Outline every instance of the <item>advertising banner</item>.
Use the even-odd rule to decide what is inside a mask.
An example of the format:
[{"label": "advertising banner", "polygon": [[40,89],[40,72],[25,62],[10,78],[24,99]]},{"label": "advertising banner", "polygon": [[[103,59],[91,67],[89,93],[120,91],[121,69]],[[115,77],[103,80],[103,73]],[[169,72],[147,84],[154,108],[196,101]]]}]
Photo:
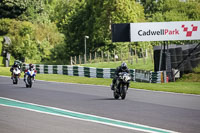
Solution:
[{"label": "advertising banner", "polygon": [[178,21],[176,22],[160,22],[142,23],[130,23],[130,40],[131,42],[146,41],[161,41],[180,40],[200,40],[200,21]]}]

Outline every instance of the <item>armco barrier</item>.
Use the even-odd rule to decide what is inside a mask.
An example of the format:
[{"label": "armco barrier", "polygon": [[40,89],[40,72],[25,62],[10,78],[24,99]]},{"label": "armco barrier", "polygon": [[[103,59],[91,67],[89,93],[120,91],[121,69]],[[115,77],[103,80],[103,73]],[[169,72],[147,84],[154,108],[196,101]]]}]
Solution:
[{"label": "armco barrier", "polygon": [[[77,76],[95,78],[112,78],[114,77],[115,69],[107,68],[103,68],[85,67],[81,66],[63,65],[42,65],[34,64],[35,67],[37,71],[37,73],[44,74],[60,74],[64,75]],[[130,69],[130,74],[132,78],[132,81],[139,82],[155,83],[159,83],[163,82],[163,73],[162,71],[156,72],[146,71],[144,70]],[[23,65],[22,69],[24,70],[28,68],[29,67],[28,64],[23,64]]]}]

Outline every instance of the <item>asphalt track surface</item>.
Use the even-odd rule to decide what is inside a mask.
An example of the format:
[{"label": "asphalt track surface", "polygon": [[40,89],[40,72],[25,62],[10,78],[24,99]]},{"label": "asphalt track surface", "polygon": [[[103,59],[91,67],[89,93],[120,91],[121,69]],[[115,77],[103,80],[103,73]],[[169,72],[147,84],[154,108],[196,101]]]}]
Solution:
[{"label": "asphalt track surface", "polygon": [[[0,77],[0,97],[4,97],[31,103],[59,108],[84,113],[109,118],[129,122],[170,130],[178,132],[189,133],[200,133],[200,96],[192,95],[148,91],[133,89],[129,89],[125,100],[114,100],[112,92],[109,87],[89,85],[73,84],[51,82],[37,81],[34,83],[32,88],[26,88],[22,79],[18,85],[13,85],[11,79],[7,77]],[[103,133],[113,133],[117,132],[122,133],[141,133],[141,132],[102,124],[85,121],[77,120],[55,116],[14,108],[2,106],[0,104],[0,133],[23,133],[27,132],[32,133],[53,133],[57,132],[62,133]]]}]

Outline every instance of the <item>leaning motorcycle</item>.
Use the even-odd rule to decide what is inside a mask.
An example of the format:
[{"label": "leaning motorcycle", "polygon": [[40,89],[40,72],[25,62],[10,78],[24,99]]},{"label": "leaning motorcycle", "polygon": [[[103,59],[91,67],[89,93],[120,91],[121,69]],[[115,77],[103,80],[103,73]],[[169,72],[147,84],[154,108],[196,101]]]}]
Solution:
[{"label": "leaning motorcycle", "polygon": [[18,84],[18,82],[20,75],[21,72],[20,72],[19,68],[15,67],[14,69],[13,67],[13,75],[12,76],[13,84]]},{"label": "leaning motorcycle", "polygon": [[115,85],[114,83],[114,87],[113,94],[115,99],[119,99],[120,96],[122,98],[120,99],[125,99],[127,91],[129,86],[129,82],[131,79],[130,74],[129,74],[126,72],[121,72],[123,73],[119,73],[119,75],[118,80],[117,78]]},{"label": "leaning motorcycle", "polygon": [[25,79],[24,80],[27,88],[31,88],[33,83],[34,83],[34,78],[36,75],[36,70],[30,69],[32,70],[26,70],[25,73]]}]

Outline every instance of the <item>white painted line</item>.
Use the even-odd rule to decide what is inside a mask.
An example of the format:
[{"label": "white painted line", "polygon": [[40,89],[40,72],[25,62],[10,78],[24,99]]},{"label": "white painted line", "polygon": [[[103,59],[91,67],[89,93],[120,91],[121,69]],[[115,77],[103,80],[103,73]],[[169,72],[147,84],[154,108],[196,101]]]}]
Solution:
[{"label": "white painted line", "polygon": [[[3,97],[0,97],[0,105],[10,107],[27,110],[30,111],[52,115],[63,117],[80,120],[97,123],[101,123],[101,124],[113,126],[122,128],[134,130],[138,131],[142,131],[150,133],[177,133],[177,132],[169,130],[158,128],[148,126],[135,123],[128,122],[104,117],[82,113],[68,110],[58,108],[47,106],[31,103],[21,101]],[[68,114],[59,113],[59,111],[67,112]],[[45,111],[46,108],[47,110],[48,108],[49,112]],[[43,110],[39,109],[42,108],[43,108]],[[27,105],[29,106],[26,106]]]}]

